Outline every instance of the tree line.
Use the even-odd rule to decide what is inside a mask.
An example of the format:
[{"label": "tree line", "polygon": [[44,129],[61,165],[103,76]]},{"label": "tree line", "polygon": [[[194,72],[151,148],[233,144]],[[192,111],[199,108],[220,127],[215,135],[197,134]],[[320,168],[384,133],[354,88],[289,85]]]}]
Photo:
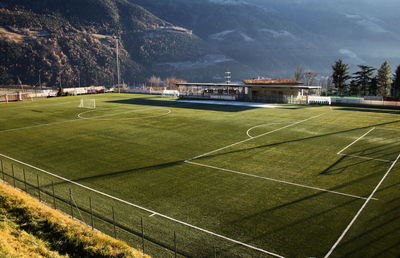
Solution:
[{"label": "tree line", "polygon": [[378,69],[368,65],[358,65],[358,70],[351,75],[349,71],[349,65],[344,63],[342,59],[338,59],[332,67],[332,83],[337,91],[337,94],[341,96],[375,96],[400,98],[400,64],[397,68],[394,74],[392,74],[392,68],[389,62],[385,61]]}]

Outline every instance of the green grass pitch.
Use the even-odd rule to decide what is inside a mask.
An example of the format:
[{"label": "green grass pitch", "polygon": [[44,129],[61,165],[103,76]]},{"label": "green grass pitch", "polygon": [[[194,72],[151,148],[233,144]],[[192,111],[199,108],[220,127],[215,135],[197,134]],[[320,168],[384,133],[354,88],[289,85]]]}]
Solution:
[{"label": "green grass pitch", "polygon": [[[21,179],[24,169],[29,183],[35,185],[39,173],[42,189],[51,191],[51,182],[55,182],[55,191],[60,196],[67,196],[70,188],[73,193],[73,200],[78,206],[89,207],[88,198],[92,198],[94,212],[110,218],[114,207],[117,222],[141,233],[140,217],[144,223],[147,251],[157,257],[173,257],[175,231],[178,255],[200,257],[265,257],[273,256],[294,257],[323,257],[329,252],[363,205],[368,202],[331,254],[332,257],[398,257],[400,253],[400,167],[395,161],[400,153],[400,119],[398,111],[384,109],[316,106],[271,109],[182,103],[158,96],[122,94],[83,96],[96,99],[96,109],[78,108],[82,96],[37,100],[30,102],[0,104],[0,158],[6,173],[11,174],[13,163],[15,175]],[[76,186],[40,172],[30,166],[37,167],[109,195],[111,198]],[[134,238],[120,229],[117,235],[140,249],[140,234]],[[111,234],[113,229],[100,220],[94,225]],[[88,214],[75,210],[75,216],[90,224]],[[374,195],[370,196],[385,174],[387,176]],[[68,211],[68,206],[59,201],[58,206]],[[156,242],[171,250],[167,250],[150,241]],[[28,187],[28,191],[35,195],[35,190]]]}]

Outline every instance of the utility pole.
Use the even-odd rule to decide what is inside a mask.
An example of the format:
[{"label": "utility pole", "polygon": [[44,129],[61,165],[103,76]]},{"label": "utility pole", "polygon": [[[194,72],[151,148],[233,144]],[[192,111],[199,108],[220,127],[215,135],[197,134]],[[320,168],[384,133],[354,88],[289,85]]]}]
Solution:
[{"label": "utility pole", "polygon": [[120,71],[119,54],[119,41],[118,37],[115,37],[116,41],[116,53],[117,69],[117,77],[118,93],[120,93]]},{"label": "utility pole", "polygon": [[40,90],[42,90],[41,81],[41,75],[39,71],[39,86]]},{"label": "utility pole", "polygon": [[78,86],[81,87],[80,73],[80,71],[78,68]]},{"label": "utility pole", "polygon": [[19,76],[17,76],[18,80],[19,85],[20,83],[21,91],[24,91],[22,83],[22,81],[21,81]]}]

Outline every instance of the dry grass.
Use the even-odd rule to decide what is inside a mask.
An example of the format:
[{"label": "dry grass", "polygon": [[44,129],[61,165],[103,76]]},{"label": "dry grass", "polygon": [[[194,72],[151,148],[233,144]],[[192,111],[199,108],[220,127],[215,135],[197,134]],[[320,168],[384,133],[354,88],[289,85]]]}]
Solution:
[{"label": "dry grass", "polygon": [[28,195],[0,181],[0,257],[44,257],[63,257],[62,255],[74,257],[144,257],[142,253],[130,247],[124,242],[117,240],[99,232],[91,230],[84,225],[45,205]]}]

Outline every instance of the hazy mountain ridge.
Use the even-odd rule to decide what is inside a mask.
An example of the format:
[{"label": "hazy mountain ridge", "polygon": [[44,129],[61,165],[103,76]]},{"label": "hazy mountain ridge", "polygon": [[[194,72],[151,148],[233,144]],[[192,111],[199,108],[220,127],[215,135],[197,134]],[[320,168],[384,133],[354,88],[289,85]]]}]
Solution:
[{"label": "hazy mountain ridge", "polygon": [[382,4],[372,1],[363,0],[359,1],[288,0],[286,1],[264,0],[166,0],[162,1],[152,0],[129,0],[143,6],[165,20],[191,29],[196,34],[230,58],[241,64],[246,64],[250,69],[239,75],[290,76],[295,66],[300,64],[324,74],[330,74],[330,66],[336,59],[341,58],[354,66],[361,63],[366,63],[377,66],[387,59],[395,64],[400,61],[399,39],[396,13],[392,8],[400,5],[392,0],[384,0]]}]

